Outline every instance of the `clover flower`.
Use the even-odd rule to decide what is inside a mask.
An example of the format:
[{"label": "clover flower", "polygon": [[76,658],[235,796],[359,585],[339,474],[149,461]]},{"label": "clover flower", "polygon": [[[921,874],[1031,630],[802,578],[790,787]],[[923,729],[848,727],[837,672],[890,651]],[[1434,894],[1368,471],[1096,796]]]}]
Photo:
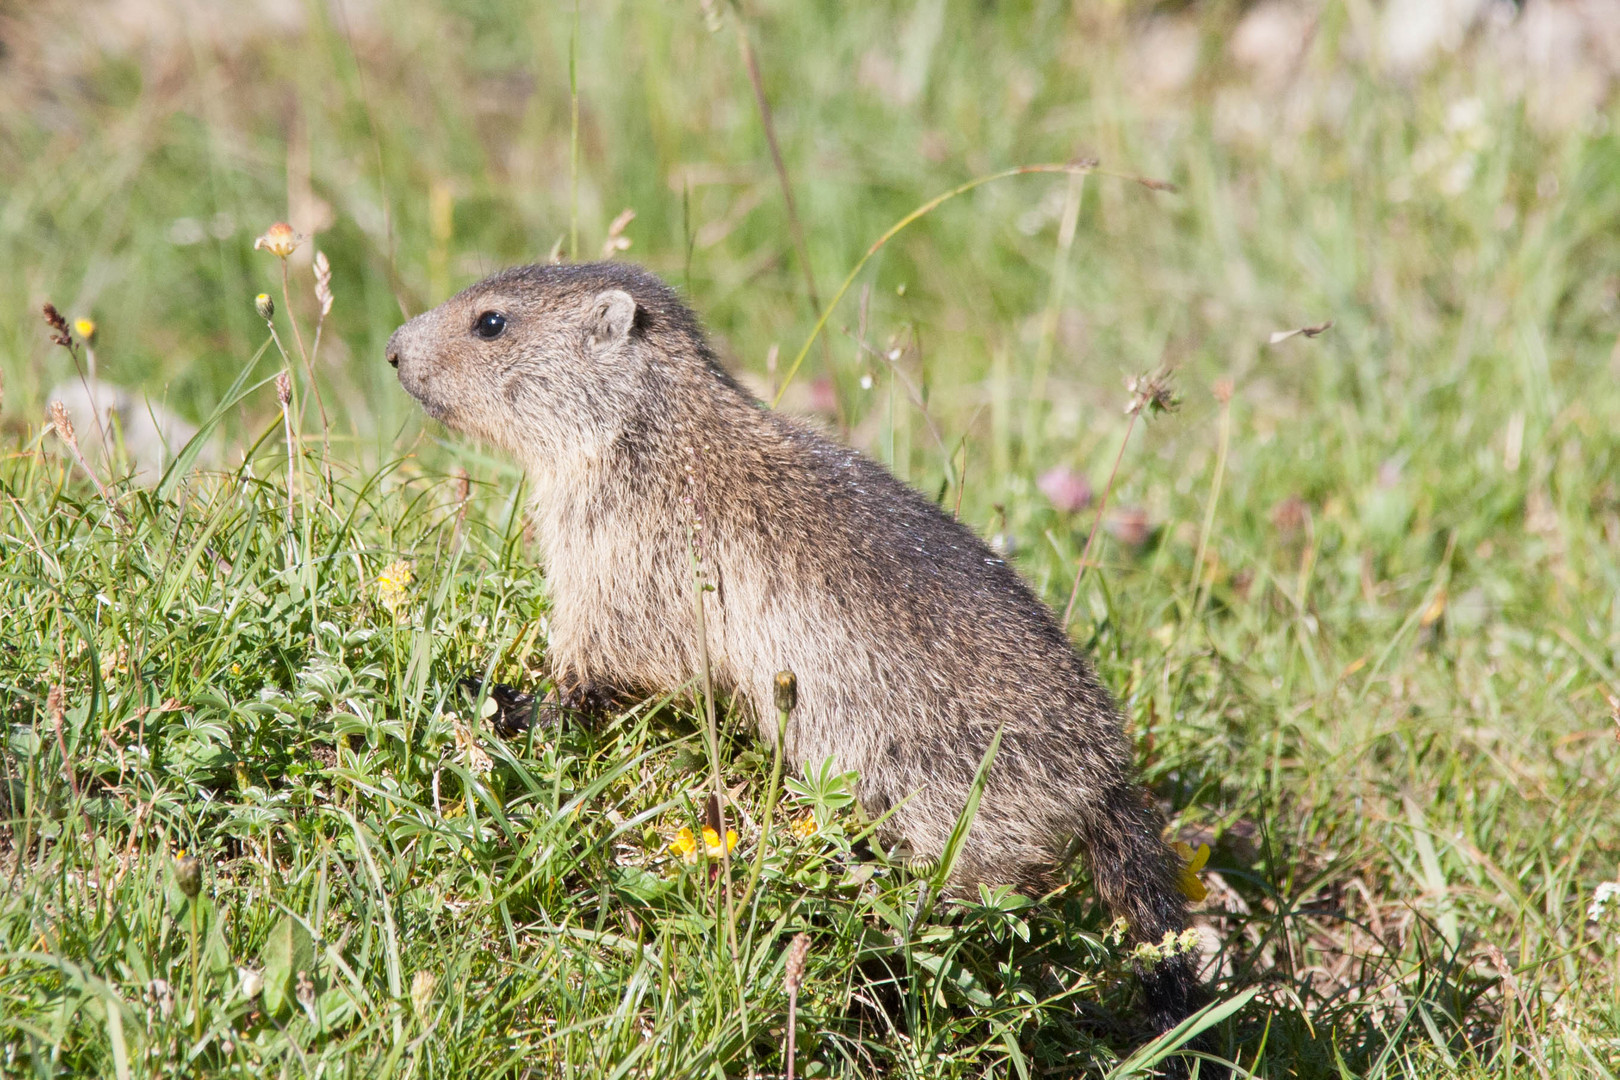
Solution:
[{"label": "clover flower", "polygon": [[[733,830],[727,828],[725,845],[722,849],[717,831],[711,827],[705,825],[702,830],[702,842],[701,854],[708,858],[720,858],[735,848],[739,835]],[[678,854],[688,863],[696,862],[700,854],[700,850],[697,838],[690,827],[683,826],[669,846],[669,850]]]},{"label": "clover flower", "polygon": [[411,563],[404,560],[397,560],[385,566],[376,579],[375,586],[378,601],[391,611],[396,611],[408,600],[408,590],[414,579]]},{"label": "clover flower", "polygon": [[1198,874],[1206,864],[1210,855],[1210,850],[1207,844],[1200,844],[1196,851],[1187,843],[1178,841],[1171,845],[1184,864],[1179,873],[1177,885],[1182,894],[1190,901],[1195,903],[1204,900],[1208,891]]},{"label": "clover flower", "polygon": [[1047,498],[1055,509],[1063,513],[1075,513],[1087,507],[1093,499],[1093,492],[1089,481],[1084,474],[1062,466],[1058,466],[1048,470],[1037,479],[1037,487]]}]

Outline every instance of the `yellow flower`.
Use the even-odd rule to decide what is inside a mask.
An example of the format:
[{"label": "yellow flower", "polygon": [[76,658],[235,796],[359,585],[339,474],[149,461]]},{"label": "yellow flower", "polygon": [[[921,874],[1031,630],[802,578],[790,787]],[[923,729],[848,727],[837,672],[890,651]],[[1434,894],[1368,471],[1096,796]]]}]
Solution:
[{"label": "yellow flower", "polygon": [[378,601],[391,610],[397,610],[407,599],[407,591],[414,579],[411,563],[403,560],[397,560],[384,567],[376,580],[376,589]]},{"label": "yellow flower", "polygon": [[791,830],[795,836],[802,840],[813,836],[817,830],[816,820],[813,813],[808,812],[791,822]]},{"label": "yellow flower", "polygon": [[1178,888],[1188,900],[1195,903],[1203,900],[1207,895],[1207,889],[1199,876],[1199,872],[1208,861],[1210,850],[1207,844],[1200,844],[1196,851],[1188,843],[1177,841],[1172,846],[1183,862],[1178,881]]},{"label": "yellow flower", "polygon": [[95,322],[87,318],[76,319],[73,325],[75,331],[80,338],[88,342],[94,337],[97,328]]},{"label": "yellow flower", "polygon": [[263,249],[283,259],[287,258],[302,243],[304,238],[295,232],[291,226],[284,222],[277,222],[268,228],[265,233],[255,240],[255,250]]},{"label": "yellow flower", "polygon": [[[718,833],[713,828],[706,826],[702,829],[703,847],[702,854],[709,858],[718,858],[734,849],[738,840],[738,834],[733,830],[727,829],[725,848],[721,847]],[[669,846],[669,850],[680,855],[686,862],[696,862],[699,852],[697,839],[690,827],[683,826]]]}]

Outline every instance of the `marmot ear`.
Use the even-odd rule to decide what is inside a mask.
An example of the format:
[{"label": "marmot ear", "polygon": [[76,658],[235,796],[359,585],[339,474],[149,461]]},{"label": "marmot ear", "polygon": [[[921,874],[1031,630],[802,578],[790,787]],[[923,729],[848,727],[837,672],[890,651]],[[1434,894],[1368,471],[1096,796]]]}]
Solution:
[{"label": "marmot ear", "polygon": [[614,347],[626,338],[632,328],[637,310],[636,302],[628,293],[617,289],[602,291],[590,303],[587,320],[587,328],[592,347],[599,351]]}]

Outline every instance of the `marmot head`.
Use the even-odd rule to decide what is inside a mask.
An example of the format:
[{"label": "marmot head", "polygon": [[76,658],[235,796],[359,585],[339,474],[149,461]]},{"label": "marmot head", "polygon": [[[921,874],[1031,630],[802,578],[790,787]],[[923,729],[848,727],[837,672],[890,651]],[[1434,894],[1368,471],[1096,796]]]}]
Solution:
[{"label": "marmot head", "polygon": [[526,464],[543,467],[562,453],[589,454],[611,442],[647,402],[649,375],[660,372],[667,376],[683,363],[712,364],[693,317],[668,287],[647,272],[623,263],[517,267],[490,277],[398,328],[387,345],[387,360],[397,368],[401,384],[430,415],[457,430],[503,448]]}]

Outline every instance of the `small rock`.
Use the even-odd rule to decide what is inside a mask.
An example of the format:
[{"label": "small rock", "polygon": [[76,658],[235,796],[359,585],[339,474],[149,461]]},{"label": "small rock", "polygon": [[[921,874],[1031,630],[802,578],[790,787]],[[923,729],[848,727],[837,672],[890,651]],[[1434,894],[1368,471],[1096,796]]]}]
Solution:
[{"label": "small rock", "polygon": [[155,484],[173,458],[197,432],[197,428],[163,405],[138,391],[101,380],[70,379],[52,388],[48,401],[61,401],[74,425],[81,450],[90,461],[105,460],[110,452],[114,461],[127,466],[137,484]]}]

